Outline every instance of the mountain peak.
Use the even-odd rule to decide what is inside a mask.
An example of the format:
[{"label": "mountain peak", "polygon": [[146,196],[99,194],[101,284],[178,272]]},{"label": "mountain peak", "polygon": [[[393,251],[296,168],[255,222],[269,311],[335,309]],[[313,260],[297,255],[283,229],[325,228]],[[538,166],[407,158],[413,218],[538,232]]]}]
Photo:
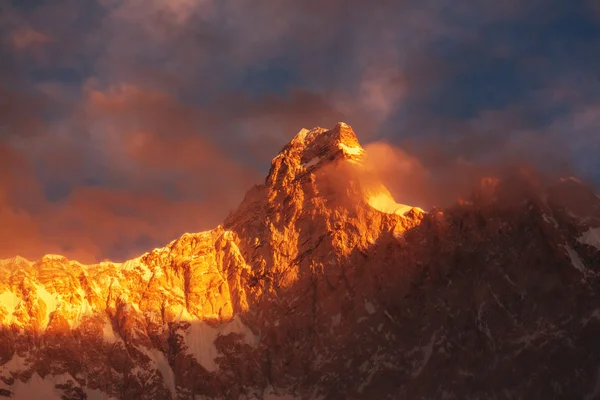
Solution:
[{"label": "mountain peak", "polygon": [[311,129],[302,128],[291,141],[290,143],[303,143],[308,144],[312,142],[324,133],[327,133],[326,137],[331,140],[335,140],[344,142],[347,141],[353,145],[359,144],[356,135],[353,130],[352,127],[344,122],[338,122],[332,129],[328,129],[321,127],[315,127]]},{"label": "mountain peak", "polygon": [[[338,122],[333,128],[328,130],[320,127],[300,130],[295,136],[272,161],[272,166],[266,181],[267,185],[273,193],[285,192],[291,189],[295,183],[307,181],[314,182],[313,174],[318,172],[321,181],[320,190],[314,190],[314,195],[328,193],[338,200],[342,198],[352,198],[351,202],[364,204],[382,213],[403,216],[411,215],[411,209],[416,215],[425,213],[422,209],[408,205],[396,203],[388,189],[373,174],[369,173],[369,169],[363,158],[365,151],[360,144],[356,135],[351,126],[343,122]],[[326,186],[323,181],[330,181]],[[322,168],[329,165],[327,170]],[[325,186],[329,190],[322,190]],[[329,178],[323,178],[324,174]]]},{"label": "mountain peak", "polygon": [[302,128],[295,136],[280,152],[272,161],[273,165],[282,159],[296,159],[296,164],[312,166],[324,159],[333,160],[343,156],[347,158],[355,158],[361,156],[364,152],[353,129],[347,124],[343,122],[339,122],[331,129],[327,129],[320,127],[310,129]]},{"label": "mountain peak", "polygon": [[287,185],[291,182],[317,170],[326,165],[335,165],[339,166],[349,162],[358,166],[365,152],[361,146],[351,126],[343,122],[338,122],[331,130],[320,127],[300,130],[294,137],[279,153],[271,162],[271,168],[266,180],[267,185],[271,187],[279,187]]},{"label": "mountain peak", "polygon": [[351,126],[343,122],[338,122],[335,127],[331,130],[334,137],[340,141],[340,142],[352,147],[361,146],[354,131]]},{"label": "mountain peak", "polygon": [[18,255],[11,258],[3,259],[0,260],[0,265],[17,265],[24,264],[29,265],[33,263],[29,260],[21,256]]}]

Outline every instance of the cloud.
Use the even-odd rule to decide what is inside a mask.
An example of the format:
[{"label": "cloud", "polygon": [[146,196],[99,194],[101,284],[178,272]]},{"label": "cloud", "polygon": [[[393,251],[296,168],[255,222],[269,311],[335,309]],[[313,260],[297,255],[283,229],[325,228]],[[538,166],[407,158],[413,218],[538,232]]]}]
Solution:
[{"label": "cloud", "polygon": [[0,139],[4,139],[10,137],[38,135],[44,128],[44,124],[39,115],[31,112],[32,108],[44,109],[47,104],[44,97],[33,93],[24,93],[7,86],[12,84],[12,82],[7,82],[0,78],[0,119],[2,122],[0,125]]},{"label": "cloud", "polygon": [[[222,111],[224,106],[218,105],[215,110],[186,104],[167,92],[126,83],[102,88],[97,82],[90,81],[82,90],[81,99],[58,124],[48,124],[43,134],[32,136],[23,142],[28,152],[20,155],[28,169],[15,169],[14,181],[31,181],[36,191],[10,191],[15,194],[7,206],[23,211],[18,215],[30,229],[14,239],[24,243],[36,243],[31,249],[17,246],[22,255],[35,258],[52,251],[89,262],[108,257],[122,259],[135,256],[151,247],[164,244],[186,231],[198,231],[214,227],[236,206],[253,183],[259,183],[263,175],[259,168],[289,140],[288,134],[313,121],[327,123],[341,116],[321,97],[301,90],[289,97],[267,96],[256,99],[240,96],[223,98],[237,118],[234,125],[230,124],[230,113]],[[60,88],[53,87],[46,90],[57,96],[63,95]],[[0,249],[0,256],[10,256],[10,249]],[[229,138],[238,142],[232,147]],[[238,131],[240,121],[245,130]],[[235,153],[241,149],[245,154]]]},{"label": "cloud", "polygon": [[[2,152],[4,166],[1,178],[3,185],[0,195],[0,213],[3,223],[0,229],[0,258],[13,256],[17,254],[32,259],[36,259],[47,253],[59,253],[83,262],[94,262],[109,257],[118,260],[123,260],[165,244],[187,231],[194,232],[212,228],[222,221],[228,211],[240,201],[248,181],[241,182],[236,179],[248,179],[248,173],[240,172],[242,176],[220,175],[221,171],[212,170],[217,177],[212,183],[200,182],[200,197],[190,195],[194,182],[173,181],[174,186],[181,186],[179,195],[172,196],[160,187],[144,186],[143,177],[130,177],[126,182],[138,188],[76,185],[60,202],[49,201],[43,192],[30,161],[16,150],[4,146]],[[186,179],[202,181],[209,171],[201,171],[199,175],[190,174]],[[219,178],[225,182],[226,191],[217,184]]]},{"label": "cloud", "polygon": [[68,0],[60,2],[14,2],[0,14],[0,145],[14,155],[4,161],[2,212],[16,234],[6,241],[20,251],[60,251],[89,259],[134,256],[149,247],[170,241],[179,231],[207,229],[238,202],[250,184],[261,180],[277,152],[301,127],[330,126],[344,120],[354,127],[363,144],[370,142],[377,159],[390,159],[376,168],[399,201],[421,205],[449,203],[476,177],[501,165],[515,165],[526,161],[555,174],[566,173],[599,181],[596,140],[600,57],[594,51],[600,32],[591,4],[563,4],[557,0],[522,2],[427,1],[419,2],[380,0],[371,3],[337,0],[322,2],[176,0]]},{"label": "cloud", "polygon": [[366,168],[373,176],[373,181],[381,181],[390,191],[397,202],[425,208],[430,208],[433,202],[429,179],[430,179],[429,172],[421,163],[418,159],[410,155],[401,149],[394,147],[387,143],[379,142],[375,142],[365,146],[366,153],[364,157],[364,163]]},{"label": "cloud", "polygon": [[11,41],[13,46],[18,50],[22,50],[37,46],[40,46],[53,41],[51,37],[33,29],[29,27],[23,27],[13,31],[11,35]]},{"label": "cloud", "polygon": [[393,71],[391,76],[386,76],[386,72],[374,72],[368,71],[360,85],[360,94],[367,109],[376,114],[378,118],[385,119],[393,109],[396,102],[399,101],[403,94],[403,90],[401,78],[396,76],[399,72]]},{"label": "cloud", "polygon": [[253,97],[241,94],[232,95],[221,100],[224,105],[216,107],[222,121],[234,121],[224,124],[224,131],[228,134],[221,137],[228,147],[234,142],[239,152],[239,156],[249,158],[261,167],[270,165],[270,161],[293,136],[302,128],[310,129],[317,126],[327,127],[336,122],[344,119],[348,116],[340,111],[327,95],[299,89],[293,89],[286,95],[267,94],[259,97]]},{"label": "cloud", "polygon": [[[210,140],[215,123],[208,114],[187,106],[168,94],[131,85],[112,86],[103,90],[92,86],[84,89],[83,102],[68,117],[68,125],[49,127],[44,135],[31,137],[25,142],[28,148],[26,155],[5,145],[12,157],[3,157],[12,173],[2,176],[6,191],[4,198],[5,232],[16,231],[8,248],[0,248],[0,256],[10,256],[11,249],[20,251],[23,256],[38,257],[48,252],[59,252],[88,262],[109,256],[120,259],[134,256],[153,246],[164,244],[186,231],[198,231],[214,227],[235,207],[251,184],[259,180],[258,172],[232,159]],[[31,182],[31,190],[19,189],[23,182]]]},{"label": "cloud", "polygon": [[216,198],[209,202],[174,200],[159,193],[135,193],[122,189],[83,187],[76,188],[64,202],[52,206],[41,229],[64,248],[64,253],[71,254],[73,249],[80,249],[88,252],[88,257],[82,261],[97,261],[110,255],[112,259],[123,260],[165,244],[187,231],[199,231],[216,226],[224,216],[217,211],[221,209]]},{"label": "cloud", "polygon": [[57,249],[47,242],[39,230],[39,220],[20,205],[20,199],[39,194],[38,187],[33,176],[31,166],[24,156],[9,146],[0,142],[0,183],[0,222],[0,258],[14,256],[18,254],[28,257],[38,257],[41,247],[50,250]]}]

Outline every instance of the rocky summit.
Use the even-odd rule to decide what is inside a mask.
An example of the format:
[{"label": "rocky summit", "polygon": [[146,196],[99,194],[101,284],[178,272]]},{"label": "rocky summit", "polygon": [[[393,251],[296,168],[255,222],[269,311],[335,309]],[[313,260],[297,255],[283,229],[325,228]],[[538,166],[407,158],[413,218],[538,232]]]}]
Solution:
[{"label": "rocky summit", "polygon": [[0,397],[20,399],[545,399],[600,399],[600,197],[573,177],[543,186],[524,172],[501,180],[486,178],[470,197],[446,209],[423,210],[396,202],[363,161],[365,153],[350,126],[340,122],[332,129],[301,130],[273,160],[265,182],[250,189],[238,209],[212,231],[185,234],[167,245],[125,262],[84,265],[55,254],[34,262],[18,257],[0,261]]}]

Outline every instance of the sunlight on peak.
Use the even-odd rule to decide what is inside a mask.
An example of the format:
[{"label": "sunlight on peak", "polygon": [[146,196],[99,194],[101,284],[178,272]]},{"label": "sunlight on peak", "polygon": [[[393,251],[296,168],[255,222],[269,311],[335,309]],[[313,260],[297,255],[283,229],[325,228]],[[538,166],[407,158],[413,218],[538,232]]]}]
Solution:
[{"label": "sunlight on peak", "polygon": [[394,214],[403,216],[414,208],[415,209],[421,212],[423,212],[422,208],[396,203],[390,194],[382,191],[378,193],[373,193],[368,196],[367,204],[373,208],[384,213],[390,214]]},{"label": "sunlight on peak", "polygon": [[54,254],[47,254],[42,257],[43,260],[61,260],[66,259],[66,257],[62,255]]},{"label": "sunlight on peak", "polygon": [[359,146],[351,147],[343,143],[339,143],[339,148],[343,150],[346,154],[353,155],[360,155],[364,152],[363,148]]},{"label": "sunlight on peak", "polygon": [[4,259],[0,259],[0,265],[17,264],[15,263],[22,262],[31,265],[32,261],[18,255],[13,257]]},{"label": "sunlight on peak", "polygon": [[310,130],[305,128],[303,128],[296,134],[295,138],[302,141],[306,138],[306,136]]},{"label": "sunlight on peak", "polygon": [[292,142],[301,142],[299,143],[311,142],[318,135],[327,131],[328,130],[320,127],[315,127],[311,129],[303,128],[298,132],[292,140]]}]

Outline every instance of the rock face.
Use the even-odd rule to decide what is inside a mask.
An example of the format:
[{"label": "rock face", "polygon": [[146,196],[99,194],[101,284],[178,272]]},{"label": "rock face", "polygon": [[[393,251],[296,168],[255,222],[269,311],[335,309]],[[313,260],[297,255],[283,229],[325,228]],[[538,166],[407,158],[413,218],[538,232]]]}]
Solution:
[{"label": "rock face", "polygon": [[544,189],[525,173],[505,180],[485,179],[472,197],[448,209],[429,212],[395,203],[386,188],[374,179],[361,161],[364,152],[350,127],[340,122],[334,129],[301,130],[273,161],[266,182],[251,189],[238,209],[214,230],[182,236],[168,245],[121,264],[107,262],[87,266],[50,254],[35,263],[16,257],[0,264],[0,397],[62,399],[362,399],[600,398],[600,198],[572,177]]}]

